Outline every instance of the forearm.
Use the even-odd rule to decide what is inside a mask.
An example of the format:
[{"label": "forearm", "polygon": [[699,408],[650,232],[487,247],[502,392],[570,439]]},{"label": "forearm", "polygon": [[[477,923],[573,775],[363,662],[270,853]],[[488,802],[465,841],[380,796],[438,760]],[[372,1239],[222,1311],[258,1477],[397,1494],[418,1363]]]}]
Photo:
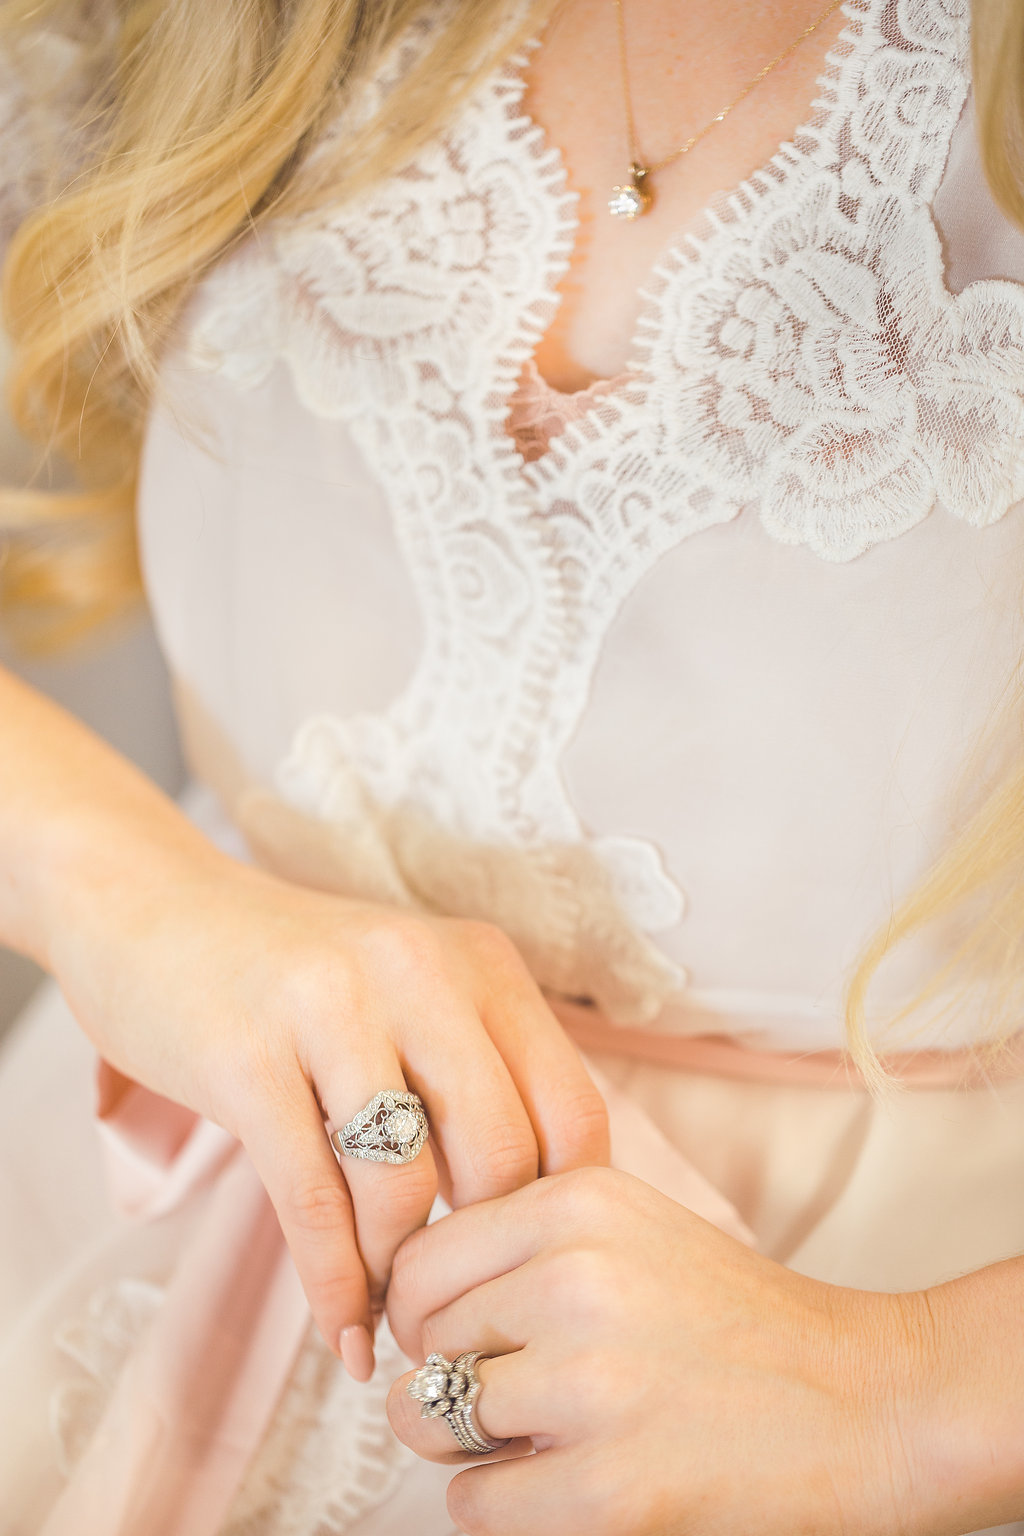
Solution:
[{"label": "forearm", "polygon": [[170,800],[137,769],[66,712],[0,669],[0,942],[29,955],[47,969],[56,969],[55,941],[63,930],[130,896],[130,892],[165,877],[164,870],[176,862],[214,857],[212,850]]},{"label": "forearm", "polygon": [[996,1264],[921,1293],[909,1314],[921,1348],[919,1434],[917,1460],[923,1524],[914,1528],[971,1531],[1024,1519],[1024,1256]]}]

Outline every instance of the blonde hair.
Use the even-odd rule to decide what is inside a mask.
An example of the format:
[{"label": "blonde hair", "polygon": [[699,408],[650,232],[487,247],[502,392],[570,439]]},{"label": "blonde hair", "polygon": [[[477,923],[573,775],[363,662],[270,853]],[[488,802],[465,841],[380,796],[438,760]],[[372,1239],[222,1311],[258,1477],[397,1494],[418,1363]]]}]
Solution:
[{"label": "blonde hair", "polygon": [[71,496],[38,489],[0,496],[0,527],[8,530],[7,556],[0,570],[0,603],[32,626],[31,638],[41,646],[65,643],[125,605],[139,590],[132,524],[137,460],[160,348],[189,291],[214,262],[265,218],[314,206],[326,187],[338,202],[412,157],[486,70],[513,47],[540,6],[500,6],[489,0],[458,0],[396,92],[310,176],[294,175],[325,122],[369,75],[393,41],[436,3],[418,0],[121,0],[114,25],[82,27],[83,0],[1,0],[0,25],[15,56],[36,41],[45,27],[100,35],[83,64],[102,85],[83,111],[80,136],[92,146],[85,162],[26,219],[12,241],[4,271],[4,312],[15,355],[7,388],[12,416],[24,435],[75,466],[81,485]]},{"label": "blonde hair", "polygon": [[[4,313],[16,353],[8,388],[15,421],[29,437],[75,463],[81,486],[69,496],[38,488],[0,496],[0,526],[13,530],[0,571],[0,602],[30,617],[37,642],[66,641],[120,608],[138,591],[132,523],[136,462],[160,349],[187,294],[212,264],[264,218],[313,206],[326,190],[338,201],[409,160],[482,76],[548,13],[550,0],[510,7],[497,0],[450,0],[447,18],[405,81],[336,149],[316,182],[294,175],[320,130],[346,96],[372,75],[386,49],[436,0],[121,0],[112,26],[86,21],[85,32],[100,37],[93,66],[101,87],[82,118],[90,149],[82,165],[27,218],[12,241],[4,272]],[[895,946],[937,921],[959,919],[960,933],[943,967],[898,1018],[940,995],[964,972],[1003,976],[1003,1009],[1024,974],[1024,753],[1021,749],[922,882],[864,951],[847,991],[847,1032],[852,1058],[876,1088],[887,1079],[865,1025],[868,984]],[[1024,227],[1024,9],[1018,0],[973,0],[975,97],[983,163],[995,196]],[[81,27],[85,0],[0,0],[0,23],[15,54],[45,25]]]},{"label": "blonde hair", "polygon": [[[947,956],[917,995],[887,1020],[887,1035],[895,1039],[901,1027],[935,1004],[940,1016],[953,1017],[960,1003],[969,998],[991,1043],[982,1052],[993,1066],[1010,1037],[1020,1029],[1024,996],[1024,657],[1014,678],[1007,680],[1007,699],[964,766],[959,798],[963,825],[924,877],[864,949],[846,988],[847,1046],[863,1077],[875,1091],[885,1091],[893,1084],[870,1039],[867,1024],[868,990],[880,967],[901,944],[940,923],[949,939]],[[1019,0],[972,0],[972,79],[977,137],[986,178],[1002,210],[1024,229],[1024,9]]]}]

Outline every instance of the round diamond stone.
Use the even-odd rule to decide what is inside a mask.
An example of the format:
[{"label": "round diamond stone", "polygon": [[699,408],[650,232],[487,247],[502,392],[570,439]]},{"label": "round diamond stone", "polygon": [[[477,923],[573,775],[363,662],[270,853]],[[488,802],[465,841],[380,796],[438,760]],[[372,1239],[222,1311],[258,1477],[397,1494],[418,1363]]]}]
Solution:
[{"label": "round diamond stone", "polygon": [[447,1396],[448,1373],[441,1367],[425,1367],[419,1372],[410,1387],[411,1392],[419,1401],[432,1402]]},{"label": "round diamond stone", "polygon": [[399,1145],[408,1145],[416,1139],[419,1128],[417,1116],[409,1109],[401,1107],[391,1111],[384,1124],[384,1132],[390,1140]]}]

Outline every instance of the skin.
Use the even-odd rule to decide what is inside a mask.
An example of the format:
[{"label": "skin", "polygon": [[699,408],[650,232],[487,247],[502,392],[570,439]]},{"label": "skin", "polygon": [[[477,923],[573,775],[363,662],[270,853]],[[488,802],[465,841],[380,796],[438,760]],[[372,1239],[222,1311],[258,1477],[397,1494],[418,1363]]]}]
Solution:
[{"label": "skin", "polygon": [[[826,54],[845,24],[840,11],[831,16],[691,153],[653,176],[654,206],[640,219],[629,223],[609,217],[607,203],[611,187],[625,179],[629,161],[613,0],[563,0],[530,63],[524,107],[560,153],[570,186],[578,195],[578,233],[558,312],[536,355],[542,374],[559,389],[572,390],[621,373],[631,357],[643,290],[664,251],[699,218],[714,195],[732,189],[764,164],[807,118]],[[640,150],[653,162],[665,156],[715,117],[774,56],[823,12],[828,0],[686,0],[624,0],[630,81]]]},{"label": "skin", "polygon": [[[501,1457],[458,1474],[449,1495],[454,1520],[471,1535],[559,1532],[623,1536],[747,1536],[753,1509],[766,1536],[946,1536],[1024,1516],[1024,1351],[1019,1344],[1022,1261],[1011,1261],[911,1298],[845,1291],[797,1276],[750,1252],[636,1181],[586,1166],[607,1160],[604,1112],[584,1071],[507,940],[486,925],[434,920],[294,888],[220,855],[142,778],[66,716],[0,673],[0,940],[31,954],[55,973],[92,1042],[120,1071],[223,1124],[243,1141],[268,1186],[324,1337],[336,1348],[343,1328],[370,1325],[387,1283],[393,1327],[412,1357],[477,1344],[497,1356],[482,1367],[484,1430],[517,1437]],[[602,212],[608,189],[626,170],[613,20],[607,0],[570,0],[533,61],[526,105],[560,150],[580,202],[580,230],[558,317],[537,355],[547,378],[566,389],[618,373],[629,358],[642,287],[666,244],[698,216],[713,194],[750,174],[806,114],[823,53],[842,23],[834,17],[700,148],[657,178],[655,212],[635,226],[615,224]],[[750,6],[747,0],[629,0],[631,76],[643,149],[656,159],[714,115],[820,5]],[[428,1100],[437,1150],[406,1170],[335,1163],[322,1120],[345,1121],[380,1086],[405,1081]],[[419,1421],[402,1380],[391,1397],[392,1420],[403,1439],[426,1458],[453,1462],[448,1428]],[[419,1232],[440,1178],[462,1210]]]},{"label": "skin", "polygon": [[[477,1423],[491,1439],[513,1437],[508,1448],[456,1475],[449,1488],[450,1515],[466,1536],[750,1536],[923,1536],[956,1536],[1024,1516],[1024,1361],[1018,1318],[1024,1263],[1018,1259],[923,1293],[896,1296],[834,1287],[796,1274],[751,1251],[627,1174],[594,1169],[552,1178],[442,1220],[407,1241],[396,1260],[387,1308],[397,1339],[416,1361],[436,1350],[450,1359],[470,1345],[494,1356],[481,1363]],[[394,1430],[420,1457],[447,1464],[466,1463],[443,1419],[424,1419],[407,1390],[411,1372],[395,1383],[387,1406]]]},{"label": "skin", "polygon": [[[440,1184],[456,1205],[509,1191],[545,1172],[608,1159],[604,1103],[510,942],[489,925],[429,918],[302,889],[232,860],[214,849],[150,783],[70,717],[0,672],[0,941],[30,955],[57,977],[79,1023],[101,1054],[121,1073],[223,1125],[243,1142],[269,1191],[319,1327],[335,1351],[349,1328],[344,1355],[352,1373],[365,1378],[373,1368],[369,1334],[382,1303],[395,1249],[426,1220]],[[432,1121],[432,1145],[411,1165],[397,1167],[334,1157],[323,1121],[341,1126],[381,1088],[407,1084],[421,1093]]]}]

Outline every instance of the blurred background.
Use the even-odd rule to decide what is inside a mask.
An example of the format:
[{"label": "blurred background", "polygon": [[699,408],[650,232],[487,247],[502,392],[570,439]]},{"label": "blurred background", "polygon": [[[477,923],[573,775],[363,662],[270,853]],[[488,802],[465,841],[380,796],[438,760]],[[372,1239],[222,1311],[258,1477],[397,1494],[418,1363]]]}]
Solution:
[{"label": "blurred background", "polygon": [[[183,782],[183,770],[172,716],[167,679],[149,622],[141,612],[132,622],[123,623],[80,649],[55,661],[38,662],[16,654],[0,635],[0,663],[58,700],[135,761],[168,792],[177,793]],[[0,1037],[6,1032],[41,977],[30,963],[0,947]],[[0,478],[9,483],[24,483],[32,462],[31,451],[20,441],[0,407]],[[6,369],[6,356],[0,339],[0,377]]]}]

